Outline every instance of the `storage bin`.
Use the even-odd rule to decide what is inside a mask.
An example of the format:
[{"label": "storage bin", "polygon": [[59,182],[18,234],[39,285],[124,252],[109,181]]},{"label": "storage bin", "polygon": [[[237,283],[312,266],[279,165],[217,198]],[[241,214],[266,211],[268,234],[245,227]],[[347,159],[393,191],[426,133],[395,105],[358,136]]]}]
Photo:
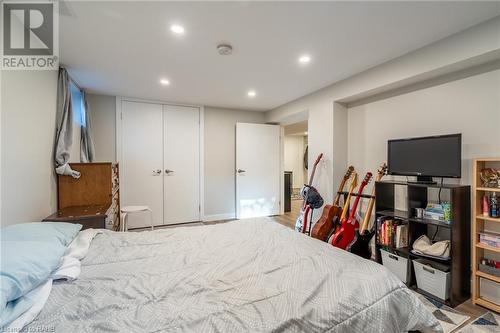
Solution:
[{"label": "storage bin", "polygon": [[496,282],[487,279],[481,278],[480,279],[480,297],[486,300],[494,303],[498,305],[500,305],[500,284]]},{"label": "storage bin", "polygon": [[413,264],[418,288],[431,294],[443,300],[447,300],[449,298],[450,282],[450,272],[445,272],[435,267],[430,266],[427,261],[420,259],[416,259],[418,260],[413,260]]},{"label": "storage bin", "polygon": [[382,261],[383,265],[398,277],[402,282],[407,283],[407,269],[408,259],[389,252],[381,249]]}]

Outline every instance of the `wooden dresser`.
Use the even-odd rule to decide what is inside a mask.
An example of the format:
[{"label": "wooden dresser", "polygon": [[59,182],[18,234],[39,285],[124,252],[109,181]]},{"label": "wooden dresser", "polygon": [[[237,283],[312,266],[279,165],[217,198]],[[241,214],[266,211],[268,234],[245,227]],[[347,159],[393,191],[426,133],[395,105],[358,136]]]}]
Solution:
[{"label": "wooden dresser", "polygon": [[64,222],[79,223],[83,225],[83,229],[90,228],[103,228],[119,230],[120,222],[119,191],[119,173],[118,164],[109,162],[107,163],[70,163],[71,168],[81,173],[81,177],[77,179],[67,176],[58,175],[57,179],[58,201],[58,211],[44,219],[44,221],[57,221]]}]

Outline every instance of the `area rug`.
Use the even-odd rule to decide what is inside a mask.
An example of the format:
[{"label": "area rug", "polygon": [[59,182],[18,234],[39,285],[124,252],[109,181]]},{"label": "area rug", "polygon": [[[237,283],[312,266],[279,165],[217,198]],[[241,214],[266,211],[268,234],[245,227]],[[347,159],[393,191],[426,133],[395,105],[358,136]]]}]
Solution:
[{"label": "area rug", "polygon": [[461,333],[483,333],[496,332],[500,332],[500,315],[491,312],[487,312],[487,313],[477,319],[469,324],[459,331]]},{"label": "area rug", "polygon": [[443,329],[444,333],[449,333],[455,330],[470,318],[470,317],[443,304],[432,299],[426,297],[418,293],[414,292],[415,294],[421,301],[440,323]]}]

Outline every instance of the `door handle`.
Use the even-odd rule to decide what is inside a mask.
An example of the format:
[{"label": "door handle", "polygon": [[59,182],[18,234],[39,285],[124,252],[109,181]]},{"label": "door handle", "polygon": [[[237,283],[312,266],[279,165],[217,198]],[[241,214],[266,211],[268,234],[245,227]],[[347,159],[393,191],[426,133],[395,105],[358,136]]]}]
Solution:
[{"label": "door handle", "polygon": [[241,169],[237,169],[237,173],[242,174],[240,173],[245,173],[246,171]]},{"label": "door handle", "polygon": [[160,169],[155,169],[157,170],[153,170],[153,174],[156,175],[157,175],[161,174],[162,170]]},{"label": "door handle", "polygon": [[165,172],[168,176],[169,174],[175,172],[173,170],[165,169]]}]

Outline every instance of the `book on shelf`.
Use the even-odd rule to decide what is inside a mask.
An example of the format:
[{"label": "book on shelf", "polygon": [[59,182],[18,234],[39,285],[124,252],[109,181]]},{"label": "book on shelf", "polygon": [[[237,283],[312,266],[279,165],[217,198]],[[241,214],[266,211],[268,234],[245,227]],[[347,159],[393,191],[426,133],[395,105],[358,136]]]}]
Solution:
[{"label": "book on shelf", "polygon": [[396,228],[396,233],[395,246],[396,248],[400,248],[407,247],[408,245],[408,225],[402,224],[404,225],[398,225]]},{"label": "book on shelf", "polygon": [[398,219],[382,217],[383,218],[379,218],[377,231],[378,235],[378,241],[380,245],[396,248],[402,248],[408,246],[408,226],[402,221]]}]

